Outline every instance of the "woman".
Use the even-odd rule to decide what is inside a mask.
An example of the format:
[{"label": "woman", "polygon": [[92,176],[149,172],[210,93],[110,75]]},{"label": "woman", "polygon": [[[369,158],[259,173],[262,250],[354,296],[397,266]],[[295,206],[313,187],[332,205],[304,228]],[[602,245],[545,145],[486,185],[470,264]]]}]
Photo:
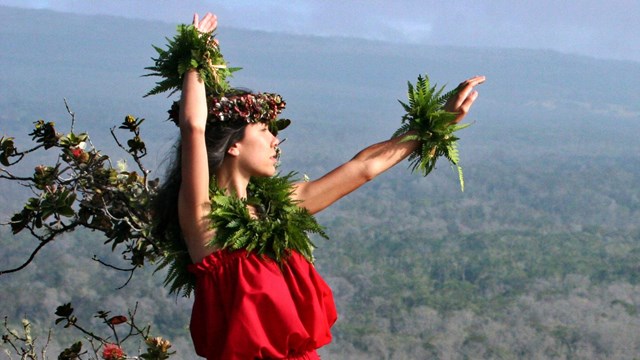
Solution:
[{"label": "woman", "polygon": [[[244,249],[232,251],[210,243],[226,225],[212,226],[211,213],[217,209],[210,196],[210,184],[224,195],[238,199],[247,199],[251,177],[270,177],[275,175],[279,140],[272,132],[272,120],[228,121],[212,125],[207,122],[209,112],[205,87],[196,70],[190,70],[184,75],[179,117],[181,141],[179,165],[173,183],[179,187],[176,201],[180,231],[192,263],[188,268],[196,277],[195,298],[191,324],[191,331],[197,353],[209,359],[319,359],[316,349],[331,342],[330,328],[337,318],[330,289],[316,272],[308,258],[295,249],[285,251],[288,255],[279,261],[273,260],[273,253],[260,254]],[[352,159],[317,180],[293,184],[290,193],[291,201],[311,215],[319,212],[409,156],[420,144],[415,141],[401,141],[401,136],[367,147]],[[484,82],[484,77],[474,77],[460,84],[458,93],[446,105],[447,110],[456,113],[455,123],[464,118],[478,95],[474,87]],[[208,12],[202,19],[194,14],[193,25],[202,33],[212,32],[217,26],[217,18]],[[245,204],[250,217],[260,219],[263,213],[259,204]]]}]

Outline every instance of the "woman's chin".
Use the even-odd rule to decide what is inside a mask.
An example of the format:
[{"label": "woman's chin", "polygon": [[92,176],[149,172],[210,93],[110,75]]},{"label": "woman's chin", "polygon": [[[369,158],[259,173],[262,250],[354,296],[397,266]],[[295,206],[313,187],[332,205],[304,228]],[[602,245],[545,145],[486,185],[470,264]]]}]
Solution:
[{"label": "woman's chin", "polygon": [[268,171],[261,172],[254,175],[254,176],[259,177],[270,177],[274,176],[277,172],[276,168],[274,167],[272,170]]}]

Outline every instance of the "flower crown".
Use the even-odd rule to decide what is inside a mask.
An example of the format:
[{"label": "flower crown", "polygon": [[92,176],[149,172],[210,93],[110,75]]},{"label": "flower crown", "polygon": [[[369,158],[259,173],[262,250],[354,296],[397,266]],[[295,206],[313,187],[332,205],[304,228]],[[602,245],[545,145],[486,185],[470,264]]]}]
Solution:
[{"label": "flower crown", "polygon": [[[207,124],[222,126],[228,123],[238,121],[249,123],[266,123],[274,134],[288,126],[292,122],[287,119],[276,119],[287,105],[280,95],[272,93],[234,93],[226,79],[240,68],[229,68],[223,58],[213,33],[201,33],[192,25],[178,25],[178,34],[172,39],[168,39],[168,45],[166,50],[154,46],[158,54],[154,60],[156,65],[145,68],[153,72],[145,76],[159,76],[163,78],[145,96],[152,95],[167,91],[175,92],[181,88],[184,75],[189,70],[194,69],[198,71],[200,78],[204,83],[207,96],[208,113]],[[175,101],[169,111],[169,120],[179,125],[179,102]]]},{"label": "flower crown", "polygon": [[[267,123],[270,131],[275,135],[281,130],[287,127],[292,121],[288,119],[278,119],[278,116],[286,106],[286,102],[279,94],[271,93],[246,93],[228,96],[215,96],[211,95],[207,96],[207,102],[208,114],[207,123],[213,125],[223,126],[227,123],[233,122],[258,123]],[[169,111],[169,120],[179,125],[179,101],[175,101]]]}]

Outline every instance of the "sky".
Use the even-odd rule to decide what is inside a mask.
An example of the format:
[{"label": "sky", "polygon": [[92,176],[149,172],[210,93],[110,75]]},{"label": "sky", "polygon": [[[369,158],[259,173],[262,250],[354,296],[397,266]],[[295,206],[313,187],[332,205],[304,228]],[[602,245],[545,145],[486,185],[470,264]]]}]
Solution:
[{"label": "sky", "polygon": [[218,16],[220,28],[226,26],[238,28],[323,36],[343,36],[395,42],[472,47],[493,47],[543,49],[607,59],[640,61],[640,0],[456,0],[452,1],[414,0],[237,0],[230,1],[192,0],[0,0],[0,5],[86,14],[101,14],[177,23],[190,22],[193,13],[215,12]]}]

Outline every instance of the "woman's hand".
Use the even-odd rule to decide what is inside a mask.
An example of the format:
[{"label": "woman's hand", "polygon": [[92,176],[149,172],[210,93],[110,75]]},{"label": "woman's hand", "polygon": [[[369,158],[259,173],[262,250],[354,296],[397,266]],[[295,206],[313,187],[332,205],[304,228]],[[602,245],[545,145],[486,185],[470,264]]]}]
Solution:
[{"label": "woman's hand", "polygon": [[[182,89],[182,102],[180,108],[180,126],[183,131],[195,131],[203,134],[206,126],[207,110],[205,88],[204,84],[195,68],[186,72],[184,77]],[[207,34],[213,32],[217,26],[217,17],[208,11],[201,20],[196,12],[194,15],[192,24],[200,33]]]},{"label": "woman's hand", "polygon": [[203,33],[209,33],[213,31],[217,28],[217,18],[215,14],[209,12],[204,15],[203,19],[199,19],[199,15],[195,12],[192,23],[197,30]]},{"label": "woman's hand", "polygon": [[454,123],[460,122],[466,115],[469,111],[473,103],[478,98],[478,93],[474,88],[478,85],[482,84],[485,80],[485,76],[476,76],[459,84],[458,88],[458,93],[447,101],[445,105],[445,110],[457,114]]}]

